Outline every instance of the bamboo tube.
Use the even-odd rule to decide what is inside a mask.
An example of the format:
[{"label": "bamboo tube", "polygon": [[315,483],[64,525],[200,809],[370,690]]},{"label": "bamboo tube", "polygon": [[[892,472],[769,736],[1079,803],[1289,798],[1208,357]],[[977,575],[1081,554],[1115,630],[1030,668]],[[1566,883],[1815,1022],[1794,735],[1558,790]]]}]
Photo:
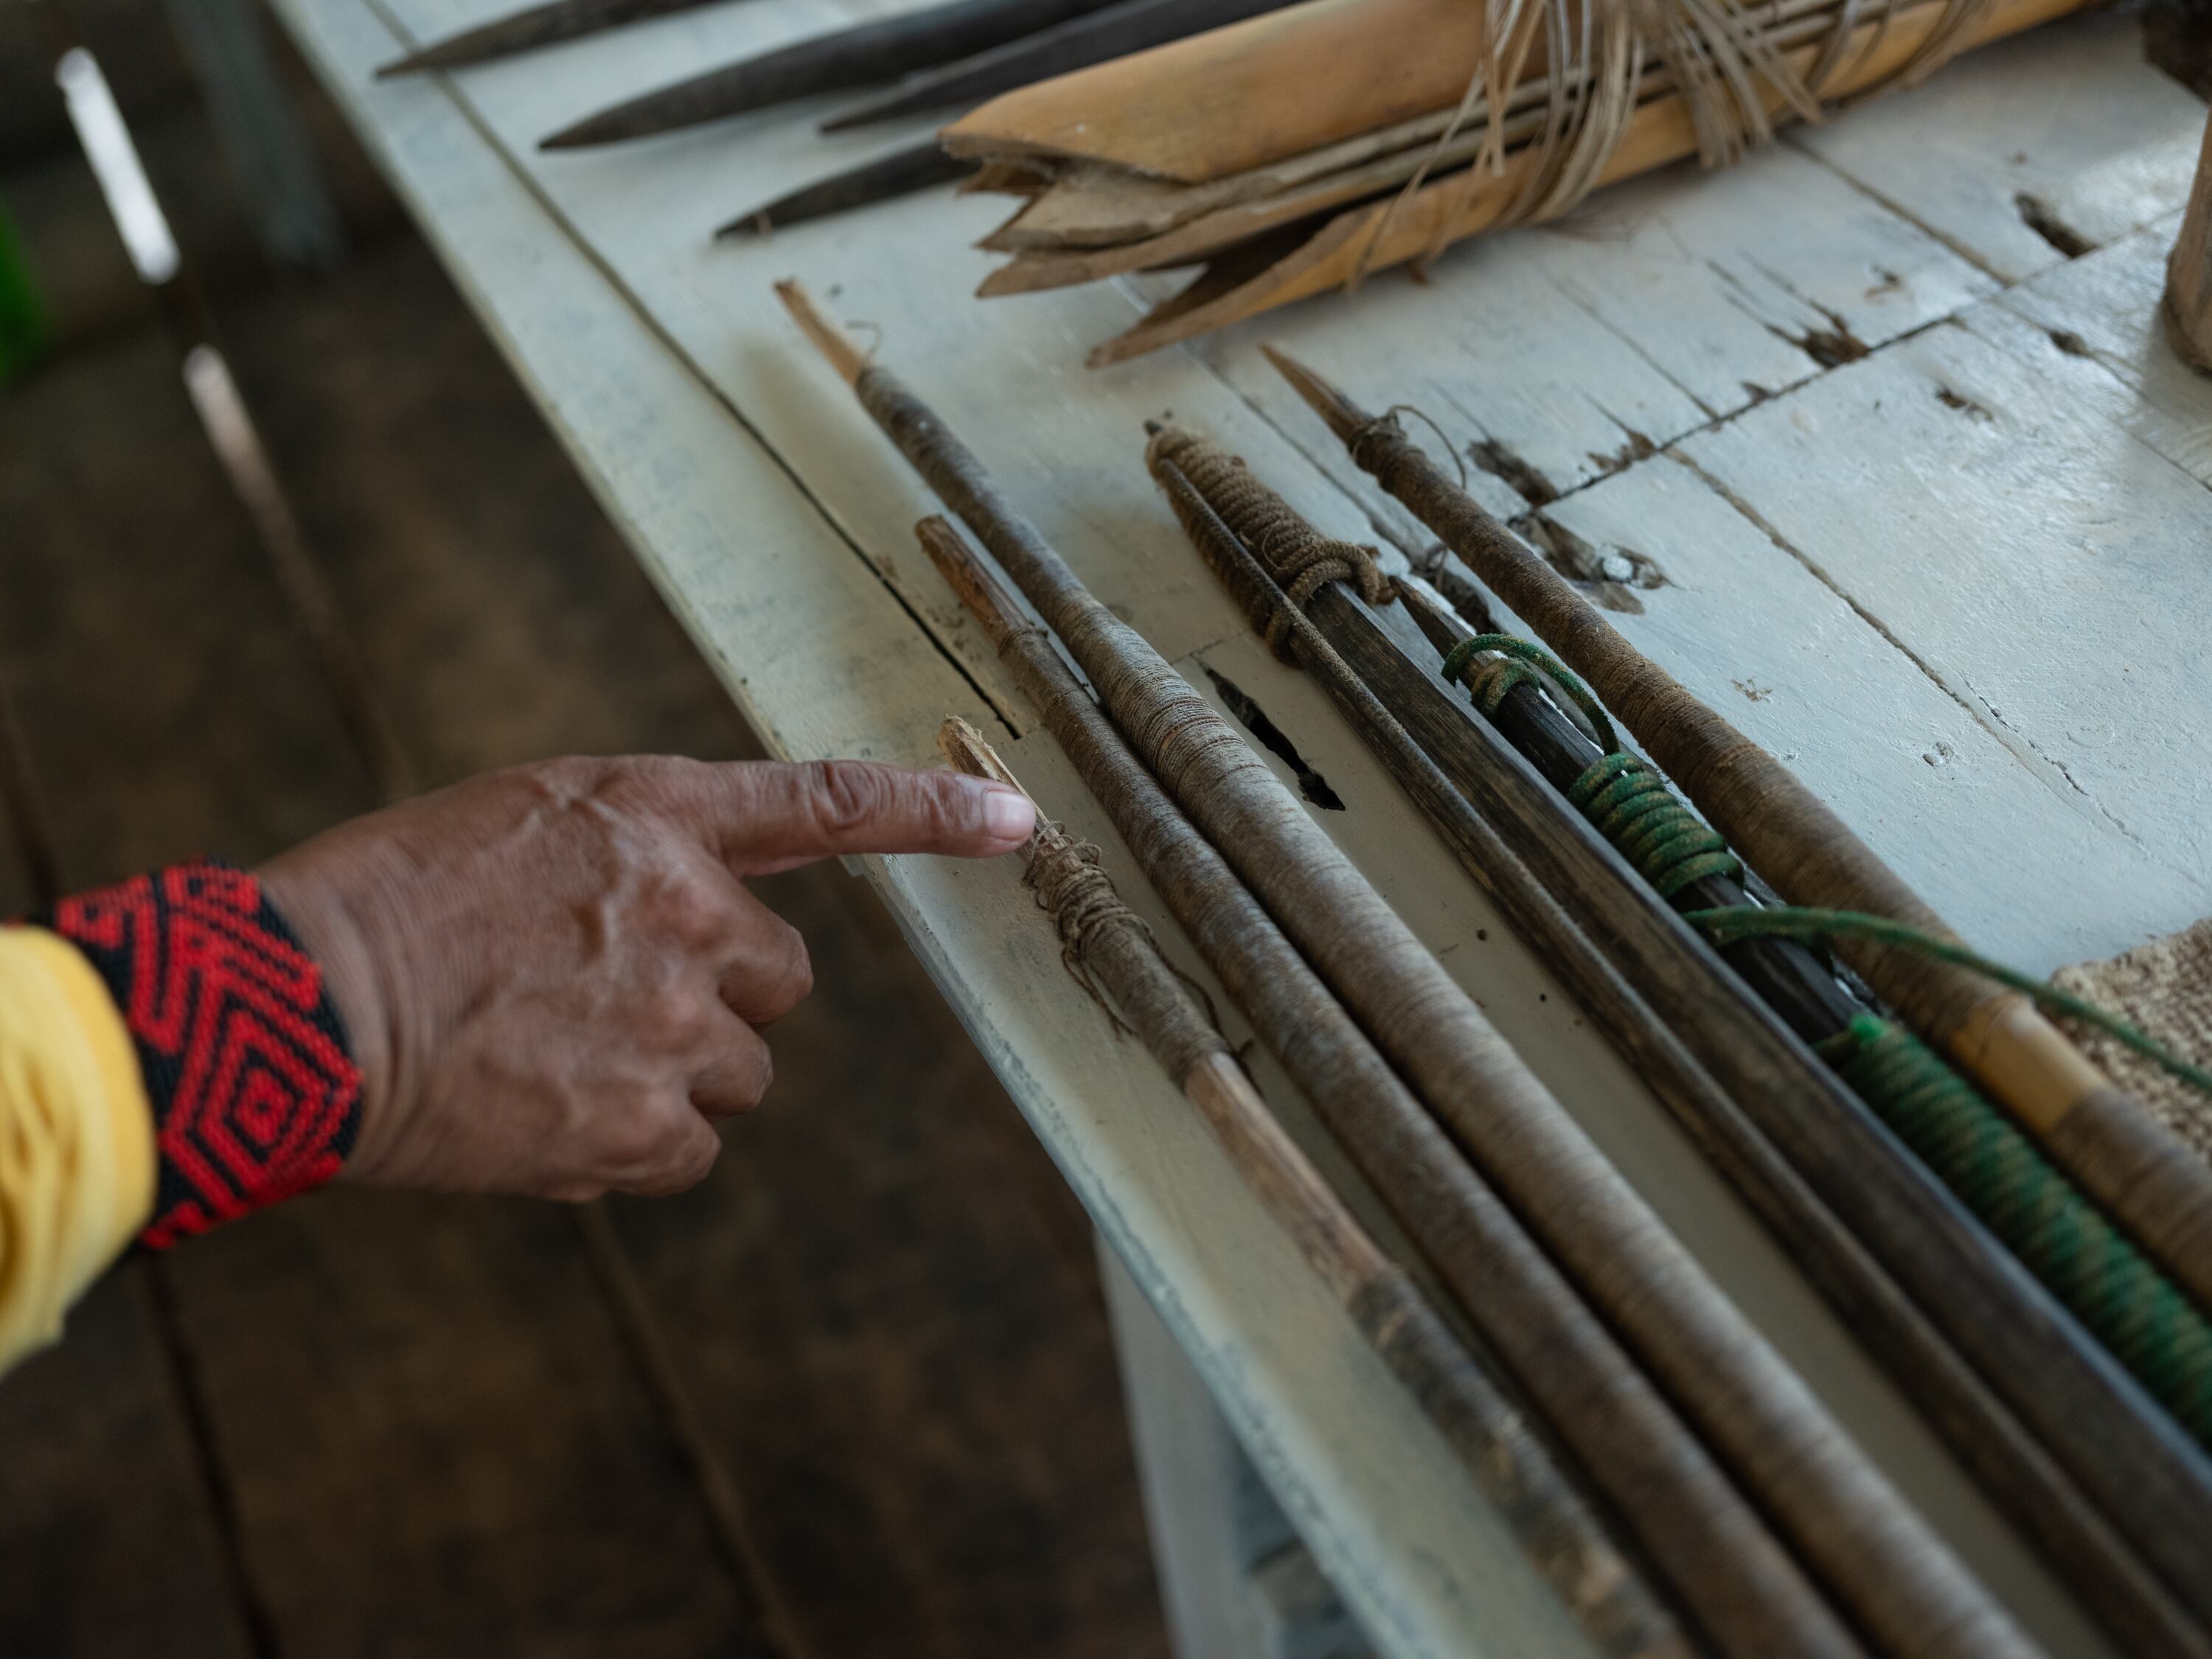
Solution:
[{"label": "bamboo tube", "polygon": [[[1178,222],[1159,233],[1093,246],[1059,247],[1040,243],[1039,234],[1054,222],[1051,215],[1034,209],[1021,214],[982,245],[1000,251],[1032,250],[993,272],[977,290],[981,298],[1083,283],[1117,274],[1188,264],[1425,175],[1471,164],[1493,137],[1482,121],[1483,106],[1478,104],[1473,118],[1455,135],[1445,137],[1451,111],[1404,125],[1421,137],[1379,151],[1372,159],[1316,173],[1308,180],[1254,195],[1237,179],[1175,192]],[[1770,40],[1782,47],[1813,42],[1833,29],[1832,0],[1787,0],[1761,10]],[[1541,76],[1516,85],[1494,135],[1507,145],[1522,143],[1544,131],[1551,82]],[[1672,73],[1662,65],[1644,76],[1645,95],[1656,96],[1674,86]],[[1204,213],[1189,210],[1199,199],[1237,197]],[[1270,169],[1278,179],[1287,169]]]},{"label": "bamboo tube", "polygon": [[672,131],[805,97],[885,80],[910,70],[961,58],[1098,9],[1112,0],[952,0],[944,3],[864,23],[715,69],[603,110],[541,140],[543,150],[586,147]]},{"label": "bamboo tube", "polygon": [[2170,258],[2160,313],[2170,342],[2184,360],[2200,370],[2212,372],[2212,118],[2209,122],[2187,210]]},{"label": "bamboo tube", "polygon": [[1681,1602],[1729,1655],[1856,1653],[1854,1644],[1725,1475],[1454,1148],[1209,843],[1193,829],[1125,746],[1055,653],[1045,632],[1029,623],[948,523],[934,519],[919,527],[924,548],[989,638],[1198,948],[1538,1410],[1639,1538]]},{"label": "bamboo tube", "polygon": [[1137,634],[1096,599],[1006,498],[972,454],[887,370],[870,365],[793,283],[778,292],[873,417],[941,499],[968,523],[1066,645],[1122,735],[1240,873],[1382,1050],[1445,1122],[1502,1195],[1683,1411],[1726,1449],[1726,1461],[1753,1490],[1820,1492],[1831,1560],[1863,1558],[1881,1597],[1876,1639],[1918,1654],[2026,1654],[2031,1644],[1844,1436],[1804,1385],[1726,1301],[1401,921],[1227,726]]},{"label": "bamboo tube", "polygon": [[1295,6],[1006,95],[946,128],[942,139],[952,154],[1067,157],[1099,161],[1142,174],[1192,184],[1259,166],[1457,103],[1480,64],[1487,30],[1482,7],[1465,0],[1307,0]]},{"label": "bamboo tube", "polygon": [[[1021,849],[1025,881],[1057,922],[1066,955],[1095,991],[1101,991],[1194,1107],[1273,1220],[1290,1237],[1501,1515],[1547,1583],[1603,1650],[1626,1659],[1690,1659],[1693,1650],[1675,1621],[1505,1399],[1486,1378],[1403,1271],[1389,1260],[1274,1120],[1219,1033],[1158,951],[1144,923],[1121,901],[1091,854],[1040,812],[1038,827]],[[1018,781],[973,727],[954,717],[939,730],[939,748],[957,769],[1020,787]],[[937,532],[957,540],[950,526],[936,520]]]},{"label": "bamboo tube", "polygon": [[[1232,257],[1157,307],[1133,328],[1094,349],[1087,359],[1092,368],[1108,366],[1358,280],[1363,276],[1427,256],[1440,246],[1494,227],[1521,197],[1536,162],[1534,150],[1527,146],[1507,155],[1501,169],[1473,179],[1462,173],[1436,180],[1404,197],[1376,202],[1341,213],[1295,247],[1275,257],[1243,260]],[[1826,90],[1844,97],[1877,86],[1898,73],[1935,39],[1950,14],[1948,0],[1923,0],[1857,27],[1843,58],[1845,67]],[[1599,187],[1698,154],[1698,133],[1692,102],[1677,90],[1641,103],[1595,180]],[[1960,49],[1969,49],[2079,9],[2084,0],[1991,0],[1965,31]],[[1801,79],[1816,67],[1822,49],[1808,45],[1781,54],[1785,64]],[[1762,94],[1776,115],[1787,110],[1779,91]]]},{"label": "bamboo tube", "polygon": [[[1194,543],[1261,629],[1316,677],[1523,937],[1537,946],[1639,1073],[1701,1140],[1766,1138],[1869,1247],[2119,1525],[2204,1613],[2212,1613],[2196,1542],[2212,1530],[2212,1465],[1918,1164],[1907,1158],[1844,1086],[1768,1012],[1603,841],[1480,722],[1401,655],[1345,581],[1362,551],[1325,541],[1243,466],[1202,441],[1166,428],[1155,436],[1147,459]],[[2057,1562],[2096,1605],[2122,1601],[2124,1624],[2172,1623],[2128,1589],[2136,1577],[2070,1550]],[[1946,1425],[1978,1462],[2002,1446],[2001,1427],[1971,1419]],[[1655,1041],[1630,981],[1642,987],[1697,1059]],[[1607,963],[1551,894],[1566,898],[1604,937],[1618,966]],[[1899,1332],[1882,1324],[1866,1333],[1885,1360]],[[1269,567],[1300,573],[1295,599],[1279,588]],[[2060,1515],[2051,1531],[2090,1533],[2079,1515]],[[1852,1586],[1830,1583],[1848,1609]],[[1737,1148],[1739,1163],[1755,1161],[1758,1148]]]},{"label": "bamboo tube", "polygon": [[[1795,775],[1630,644],[1583,598],[1427,459],[1389,416],[1378,422],[1310,370],[1270,349],[1268,356],[1368,471],[1446,544],[1579,675],[1720,833],[1790,902],[1863,909],[1948,934],[1942,920]],[[1876,945],[1844,942],[1841,951],[1878,991],[1998,1102],[2203,1306],[2212,1307],[2212,1170],[2100,1073],[2022,997],[1941,962]]]}]

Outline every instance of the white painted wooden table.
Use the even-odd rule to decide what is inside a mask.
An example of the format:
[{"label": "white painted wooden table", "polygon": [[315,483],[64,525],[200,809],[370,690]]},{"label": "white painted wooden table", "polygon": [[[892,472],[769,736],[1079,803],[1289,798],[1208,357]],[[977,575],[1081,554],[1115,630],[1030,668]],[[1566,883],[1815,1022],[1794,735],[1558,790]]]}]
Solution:
[{"label": "white painted wooden table", "polygon": [[[404,46],[509,9],[515,0],[276,0],[280,10],[743,711],[779,750],[924,762],[949,711],[984,723],[1052,811],[1107,846],[1112,871],[1195,966],[1099,817],[911,541],[931,500],[781,317],[769,283],[797,274],[844,318],[879,326],[886,356],[968,440],[1086,579],[1211,696],[1210,668],[1254,696],[1349,805],[1318,815],[1721,1282],[2057,1656],[2106,1652],[2069,1602],[1631,1075],[1529,958],[1312,688],[1270,660],[1183,543],[1141,468],[1142,419],[1165,411],[1222,437],[1325,526],[1417,550],[1419,527],[1364,485],[1257,355],[1276,339],[1370,403],[1416,402],[1462,446],[1486,440],[1594,558],[1633,555],[1621,628],[1795,766],[1982,947],[2037,970],[2115,951],[2212,912],[2212,697],[2202,633],[2212,598],[2212,386],[2172,362],[2152,313],[2205,114],[2202,104],[2143,63],[2131,22],[2066,23],[1958,63],[1925,88],[1787,139],[1724,177],[1677,169],[1606,195],[1564,223],[1455,250],[1424,287],[1397,276],[1103,375],[1079,368],[1082,347],[1127,325],[1134,297],[1112,287],[982,305],[967,298],[988,264],[969,247],[1004,204],[936,193],[753,241],[709,244],[724,217],[900,134],[817,137],[811,105],[600,153],[537,154],[538,136],[617,97],[886,6],[803,0],[721,5],[444,79],[375,83],[370,70]],[[1390,1656],[1583,1654],[1587,1650],[1480,1500],[1153,1068],[1073,987],[1011,866],[884,859],[865,869],[1377,1650]],[[1327,1167],[1345,1172],[1264,1061],[1262,1084]],[[2059,223],[2094,250],[2070,260],[2027,220]],[[1500,512],[1532,505],[1496,475],[1476,477]]]}]

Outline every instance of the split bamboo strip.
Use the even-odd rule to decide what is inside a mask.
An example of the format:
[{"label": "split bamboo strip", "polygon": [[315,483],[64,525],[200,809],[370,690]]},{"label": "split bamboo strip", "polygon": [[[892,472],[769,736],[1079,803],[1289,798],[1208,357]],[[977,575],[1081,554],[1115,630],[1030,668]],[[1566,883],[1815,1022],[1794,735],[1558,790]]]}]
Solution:
[{"label": "split bamboo strip", "polygon": [[1839,1654],[1858,1650],[1744,1498],[1433,1121],[1219,855],[1168,799],[1058,657],[1046,632],[1028,620],[948,523],[936,519],[920,526],[924,548],[984,632],[1205,958],[1549,1425],[1633,1530],[1680,1601],[1729,1656]]},{"label": "split bamboo strip", "polygon": [[2209,122],[2188,207],[2168,263],[2167,278],[2161,305],[2161,315],[2169,339],[2180,356],[2201,370],[2212,371],[2212,118]]},{"label": "split bamboo strip", "polygon": [[[1843,1083],[1772,1015],[1596,832],[1482,722],[1400,652],[1348,584],[1373,568],[1364,550],[1324,539],[1242,465],[1204,441],[1168,428],[1155,435],[1147,459],[1194,543],[1260,630],[1318,680],[1460,858],[1663,1101],[1703,1140],[1749,1137],[1780,1152],[1905,1286],[2120,1526],[2211,1617],[2195,1540],[2212,1530],[2212,1464],[1917,1161],[1906,1157]],[[2057,1562],[2094,1604],[2119,1603],[2136,1577],[2069,1549]],[[1652,1039],[1634,983],[1695,1053],[1695,1060]],[[1978,1419],[1949,1425],[1983,1460],[2003,1441]],[[2163,1623],[2155,1603],[2130,1597],[2118,1621],[2129,1627]],[[1564,899],[1605,939],[1609,963],[1559,905]],[[2053,1537],[2094,1531],[2071,1513],[2042,1528]],[[1887,1328],[1868,1333],[1886,1358]],[[1848,1609],[1854,1586],[1830,1583]]]},{"label": "split bamboo strip", "polygon": [[1346,168],[1440,138],[1453,112],[1440,111],[1275,163],[1193,185],[1116,170],[1093,161],[1039,161],[1032,164],[1055,168],[1054,184],[1043,198],[981,240],[987,249],[1006,252],[1104,247],[1164,234],[1203,215],[1261,200]]},{"label": "split bamboo strip", "polygon": [[[1602,1650],[1622,1659],[1692,1659],[1692,1644],[1511,1406],[1478,1367],[1403,1270],[1388,1258],[1275,1121],[1218,1031],[1097,865],[1094,850],[1077,843],[1040,811],[1038,827],[1021,849],[1025,882],[1057,923],[1067,963],[1095,993],[1100,991],[1198,1110],[1247,1185],[1303,1254],[1498,1511],[1549,1585]],[[952,718],[939,730],[939,748],[957,769],[1021,787],[972,726]],[[951,526],[937,520],[920,527],[926,543],[943,538],[955,559],[965,556]],[[1765,1653],[1796,1632],[1773,1626]],[[1832,1644],[1804,1650],[1790,1644],[1790,1653],[1845,1650]]]},{"label": "split bamboo strip", "polygon": [[[1450,174],[1410,192],[1343,212],[1291,248],[1240,259],[1234,252],[1125,333],[1097,346],[1086,359],[1092,367],[1105,367],[1356,281],[1368,274],[1429,256],[1443,246],[1496,227],[1522,199],[1539,162],[1535,145],[1510,152],[1497,172]],[[1856,28],[1828,93],[1841,97],[1875,88],[1899,74],[1937,38],[1951,11],[1950,0],[1925,0]],[[1699,125],[1693,100],[1674,90],[1639,105],[1593,182],[1600,187],[1700,153]],[[1970,49],[2077,10],[2085,0],[1992,0],[1964,30],[1960,49]],[[1823,49],[1808,44],[1782,54],[1785,65],[1801,79],[1815,69]],[[1759,94],[1777,117],[1789,112],[1781,92],[1770,88]]]},{"label": "split bamboo strip", "polygon": [[2026,1654],[2027,1640],[1844,1434],[1803,1384],[1731,1307],[1386,903],[1224,722],[1138,635],[1091,594],[955,437],[887,370],[872,366],[793,283],[778,292],[910,464],[982,540],[1083,666],[1117,728],[1238,872],[1391,1061],[1444,1121],[1522,1219],[1669,1394],[1757,1491],[1819,1491],[1832,1560],[1864,1556],[1863,1577],[1882,1589],[1876,1640],[1914,1654]]},{"label": "split bamboo strip", "polygon": [[[1790,771],[1629,643],[1563,579],[1430,460],[1390,416],[1373,417],[1310,370],[1271,349],[1269,357],[1367,471],[1435,533],[1580,676],[1715,828],[1791,903],[1862,909],[1948,935],[1943,921]],[[2095,1070],[2026,998],[1948,964],[1893,948],[1847,940],[1839,948],[1875,988],[2011,1114],[2203,1306],[2212,1309],[2212,1170]]]}]

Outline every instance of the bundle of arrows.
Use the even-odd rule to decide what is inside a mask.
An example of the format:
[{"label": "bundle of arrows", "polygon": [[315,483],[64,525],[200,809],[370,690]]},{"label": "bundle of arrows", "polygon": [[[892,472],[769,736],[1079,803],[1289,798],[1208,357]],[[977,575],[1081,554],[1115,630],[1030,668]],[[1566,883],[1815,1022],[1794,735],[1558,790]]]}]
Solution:
[{"label": "bundle of arrows", "polygon": [[[1280,658],[1313,677],[1510,924],[1622,1054],[2124,1651],[2168,1659],[2212,1659],[2212,1172],[2080,1057],[2037,1005],[2100,1023],[2208,1094],[2212,1080],[2111,1017],[1974,954],[1804,786],[1617,635],[1580,594],[1426,458],[1389,416],[1372,416],[1308,367],[1274,361],[1361,467],[1433,531],[1455,562],[1443,591],[1383,571],[1372,550],[1328,537],[1203,433],[1155,425],[1144,458],[1188,540]],[[789,283],[783,299],[882,432],[953,514],[918,526],[922,545],[1212,972],[1389,1212],[1418,1261],[1394,1263],[1281,1133],[1226,1043],[1097,863],[1047,823],[1024,855],[1075,979],[1152,1052],[1474,1480],[1599,1650],[1615,1655],[2022,1656],[2036,1647],[1662,1226],[1401,920],[1220,715],[1079,578],[940,416]],[[977,733],[955,722],[940,740],[955,765],[1009,776]],[[1544,642],[1498,632],[1493,599]]]},{"label": "bundle of arrows", "polygon": [[2077,9],[2080,0],[1307,0],[1303,3],[1007,94],[952,124],[941,136],[949,154],[981,167],[976,187],[1023,198],[1024,205],[982,246],[1014,256],[982,285],[984,296],[1034,292],[1130,272],[1195,268],[1197,275],[1126,332],[1093,349],[1094,367],[1121,361],[1437,252],[1450,242],[1497,228],[1559,217],[1598,186],[1692,156],[1719,166],[1790,121],[1825,119],[1840,103],[1923,78],[1958,52]]}]

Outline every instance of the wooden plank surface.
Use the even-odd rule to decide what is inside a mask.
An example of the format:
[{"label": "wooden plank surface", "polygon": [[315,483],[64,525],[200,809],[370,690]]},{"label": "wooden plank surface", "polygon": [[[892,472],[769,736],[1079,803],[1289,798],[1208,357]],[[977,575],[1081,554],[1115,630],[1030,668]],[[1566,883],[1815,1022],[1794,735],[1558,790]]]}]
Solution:
[{"label": "wooden plank surface", "polygon": [[1785,142],[1819,159],[2001,280],[2012,283],[2058,266],[2080,250],[2112,241],[2185,202],[2205,119],[2203,101],[2147,64],[2140,27],[2120,20],[2085,16],[1986,48],[1969,73],[1942,76],[1820,128],[1795,131]]},{"label": "wooden plank surface", "polygon": [[[1484,908],[1309,687],[1264,657],[1179,539],[1138,465],[1140,419],[1168,410],[1234,446],[1329,528],[1426,539],[1359,485],[1252,349],[1269,337],[1382,402],[1414,400],[1477,455],[1477,487],[1502,511],[1542,510],[1592,544],[1647,556],[1606,593],[1650,649],[1763,732],[1975,936],[2034,965],[2117,948],[2205,908],[2184,830],[2138,828],[2178,797],[2144,795],[2158,768],[2116,760],[2075,791],[2051,761],[2050,687],[1976,708],[1957,682],[1994,675],[1929,556],[1964,540],[2021,561],[2018,656],[2052,662],[2071,613],[2028,575],[2049,563],[2062,470],[2014,468],[1999,540],[1956,512],[1926,526],[1902,504],[1938,499],[1944,464],[1890,448],[1852,472],[1864,387],[1894,381],[1955,418],[1925,382],[1968,362],[2016,391],[2016,419],[2045,392],[2004,343],[1991,295],[2014,274],[1987,204],[2032,186],[2065,211],[2118,169],[2123,206],[2078,234],[2118,239],[2179,204],[2157,134],[2203,110],[2142,63],[2124,19],[2072,23],[1946,72],[1927,99],[2033,105],[2038,125],[2019,164],[1951,140],[1921,165],[1972,212],[1954,228],[1899,203],[1916,129],[1842,153],[1824,147],[1845,122],[1712,180],[1678,170],[1616,192],[1559,227],[1454,251],[1420,289],[1396,278],[1102,375],[1078,369],[1081,345],[1124,326],[1131,301],[1110,288],[979,306],[963,298],[988,263],[962,246],[993,222],[995,205],[924,198],[733,246],[704,240],[726,212],[836,162],[805,106],[601,153],[538,156],[536,137],[595,106],[860,9],[778,0],[700,12],[438,83],[370,85],[377,55],[498,9],[459,0],[288,0],[283,9],[755,725],[780,749],[921,759],[945,711],[1027,722],[909,541],[927,499],[788,332],[767,296],[772,276],[800,275],[845,318],[878,325],[890,360],[969,439],[1074,565],[1199,684],[1217,666],[1255,696],[1354,809],[1321,814],[1735,1295],[2057,1652],[2098,1651],[2076,1615],[1613,1058]],[[1059,985],[1035,919],[1001,872],[891,860],[872,866],[902,924],[1083,1200],[1198,1363],[1292,1515],[1387,1651],[1538,1651],[1564,1640],[1466,1494],[1417,1455],[1421,1437],[1147,1071],[1102,1040],[1092,1010]],[[1901,517],[1844,575],[1775,538],[1803,469],[1828,499],[1790,529],[1834,541],[1880,489]],[[2052,429],[2085,450],[2074,493],[2131,489],[2114,417],[2092,403]],[[2128,568],[2166,559],[2212,517],[2202,501],[2164,482]],[[1009,756],[1078,826],[1097,828],[1048,745],[1024,737]],[[1893,597],[1964,665],[1935,672],[1874,599]],[[1824,447],[1792,424],[1833,401],[1840,428]],[[2115,111],[2148,107],[2162,125],[2125,149]],[[2079,866],[2097,879],[2054,905],[2043,888]],[[2049,117],[2058,91],[2092,113],[2069,124]],[[2072,678],[2097,700],[2106,665]]]},{"label": "wooden plank surface", "polygon": [[2059,360],[2020,331],[1990,331],[1993,338],[2026,350],[2043,373],[2100,407],[2123,428],[2201,481],[2212,484],[2212,381],[2179,358],[2167,343],[2156,313],[2165,283],[2166,259],[2179,228],[2180,216],[2173,213],[2087,256],[2054,269],[2005,293],[2003,307],[2039,328]]}]

